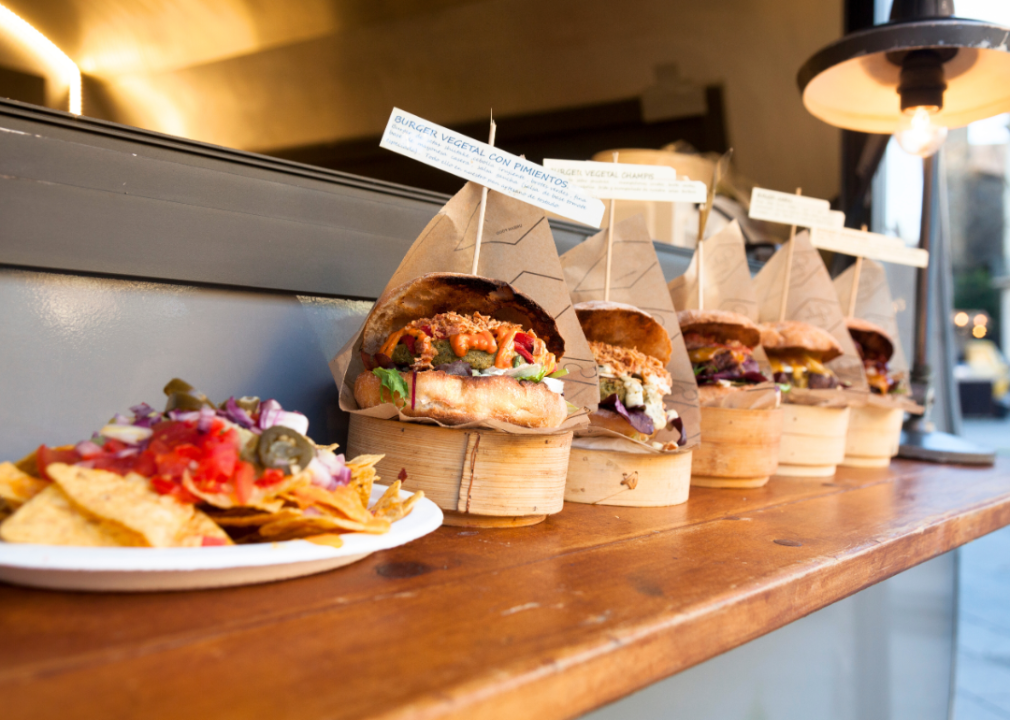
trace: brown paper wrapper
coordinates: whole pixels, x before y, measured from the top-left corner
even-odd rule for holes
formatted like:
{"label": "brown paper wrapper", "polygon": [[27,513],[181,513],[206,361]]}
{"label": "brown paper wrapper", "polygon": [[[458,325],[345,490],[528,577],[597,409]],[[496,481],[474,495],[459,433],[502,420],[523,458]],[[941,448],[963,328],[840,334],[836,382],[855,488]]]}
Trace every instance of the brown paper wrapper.
{"label": "brown paper wrapper", "polygon": [[[758,299],[754,289],[746,256],[744,237],[736,220],[704,241],[703,262],[703,308],[734,312],[746,316],[757,323],[759,315]],[[698,277],[698,255],[696,251],[686,272],[668,283],[668,288],[674,307],[679,311],[699,308]]]}
{"label": "brown paper wrapper", "polygon": [[[516,434],[553,434],[588,425],[587,415],[599,404],[596,364],[572,307],[555,244],[545,214],[537,208],[494,191],[489,190],[478,270],[480,276],[505,281],[540,304],[555,320],[565,343],[565,353],[558,363],[570,373],[563,379],[566,400],[581,409],[557,428],[534,429],[495,421],[451,426],[457,428],[484,427]],[[431,272],[471,273],[482,187],[468,182],[434,217],[415,241],[391,278],[383,293]],[[339,390],[340,408],[346,412],[384,419],[398,418],[402,421],[442,425],[430,418],[408,418],[390,402],[365,410],[358,408],[353,396],[353,382],[364,369],[360,356],[362,334],[360,330],[330,362],[330,368]]]}
{"label": "brown paper wrapper", "polygon": [[[672,378],[672,393],[665,398],[666,407],[678,411],[685,429],[686,444],[671,452],[687,451],[700,443],[700,417],[697,387],[675,311],[666,288],[666,282],[651,238],[641,214],[615,224],[612,257],[610,300],[635,306],[649,313],[667,330],[674,347],[667,368]],[[607,240],[607,232],[603,230],[561,256],[561,262],[573,303],[604,299]],[[660,452],[647,443],[638,442],[612,431],[590,426],[577,431],[581,438],[610,437],[624,441],[629,446],[640,446],[640,451]],[[677,442],[680,432],[668,426],[654,435],[653,441],[665,444]],[[581,440],[579,447],[591,447]]]}
{"label": "brown paper wrapper", "polygon": [[771,410],[778,408],[781,403],[782,394],[777,384],[772,382],[767,382],[741,387],[735,392],[720,396],[713,400],[702,403],[704,407],[716,407],[738,409]]}
{"label": "brown paper wrapper", "polygon": [[[879,262],[863,258],[853,316],[876,324],[887,332],[894,346],[894,352],[889,362],[889,369],[892,375],[898,378],[901,392],[885,396],[870,393],[866,405],[887,409],[898,408],[915,413],[923,413],[923,408],[912,400],[909,394],[909,367],[906,356],[901,345],[893,299],[890,291],[885,268]],[[850,307],[853,282],[855,275],[855,266],[851,266],[841,274],[833,282],[841,307],[846,310]]]}
{"label": "brown paper wrapper", "polygon": [[[793,260],[785,319],[804,322],[821,328],[829,332],[841,346],[843,354],[827,364],[841,381],[850,384],[850,391],[834,390],[792,390],[784,395],[785,402],[828,407],[842,407],[848,405],[863,405],[869,392],[862,363],[846,327],[841,306],[827,270],[819,253],[810,242],[809,233],[805,231],[795,236]],[[778,322],[788,256],[788,243],[778,250],[755,277],[754,286],[759,302],[759,321],[764,322]]]}

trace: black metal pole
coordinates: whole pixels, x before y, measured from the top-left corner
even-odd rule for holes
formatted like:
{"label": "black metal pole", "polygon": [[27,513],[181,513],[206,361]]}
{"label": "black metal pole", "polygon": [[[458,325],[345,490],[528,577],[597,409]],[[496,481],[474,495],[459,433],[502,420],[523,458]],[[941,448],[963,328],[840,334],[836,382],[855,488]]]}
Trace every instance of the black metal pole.
{"label": "black metal pole", "polygon": [[[931,261],[929,266],[918,269],[916,280],[916,297],[914,345],[914,358],[910,376],[913,398],[926,409],[922,417],[927,420],[929,413],[931,376],[932,372],[928,359],[929,317],[929,294]],[[928,252],[931,248],[935,175],[935,155],[923,159],[923,198],[920,231],[920,247]]]}

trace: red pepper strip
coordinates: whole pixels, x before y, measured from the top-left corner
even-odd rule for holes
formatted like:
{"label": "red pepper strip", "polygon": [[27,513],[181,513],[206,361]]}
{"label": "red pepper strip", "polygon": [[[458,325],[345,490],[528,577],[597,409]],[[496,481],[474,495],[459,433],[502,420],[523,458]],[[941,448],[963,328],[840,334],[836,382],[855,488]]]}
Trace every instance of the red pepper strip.
{"label": "red pepper strip", "polygon": [[519,354],[528,362],[532,364],[534,362],[532,354],[524,347],[518,343],[514,343],[514,348],[518,354]]}
{"label": "red pepper strip", "polygon": [[517,353],[521,355],[528,362],[532,364],[534,362],[532,354],[534,343],[532,337],[524,333],[516,333],[513,342],[513,346]]}

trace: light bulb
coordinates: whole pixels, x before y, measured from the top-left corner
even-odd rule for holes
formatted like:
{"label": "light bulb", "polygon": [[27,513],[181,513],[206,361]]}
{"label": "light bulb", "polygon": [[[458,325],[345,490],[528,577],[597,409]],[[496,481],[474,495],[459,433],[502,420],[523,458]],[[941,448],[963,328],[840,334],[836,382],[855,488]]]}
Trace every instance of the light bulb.
{"label": "light bulb", "polygon": [[911,154],[924,158],[931,156],[939,149],[947,138],[948,130],[946,126],[935,124],[932,120],[931,108],[935,113],[939,109],[920,106],[915,108],[907,125],[894,135],[902,149]]}

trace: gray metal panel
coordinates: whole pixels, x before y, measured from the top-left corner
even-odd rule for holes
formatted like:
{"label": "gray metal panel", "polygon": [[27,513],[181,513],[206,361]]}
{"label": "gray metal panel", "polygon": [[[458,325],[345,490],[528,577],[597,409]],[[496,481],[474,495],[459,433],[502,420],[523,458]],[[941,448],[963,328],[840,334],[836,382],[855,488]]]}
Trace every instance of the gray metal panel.
{"label": "gray metal panel", "polygon": [[310,435],[319,442],[342,441],[346,416],[337,410],[337,390],[326,363],[358,329],[370,302],[218,289],[6,269],[0,269],[0,427],[0,460],[17,459],[43,443],[55,445],[87,439],[115,413],[143,400],[159,408],[165,400],[160,388],[174,376],[183,377],[216,400],[250,394],[277,398],[287,408],[300,410],[310,417]]}
{"label": "gray metal panel", "polygon": [[[296,292],[343,297],[376,298],[415,237],[448,198],[442,195],[175,138],[0,100],[0,263],[12,266]],[[551,221],[562,253],[594,230],[562,221]],[[658,246],[671,276],[681,273],[681,249]]]}

